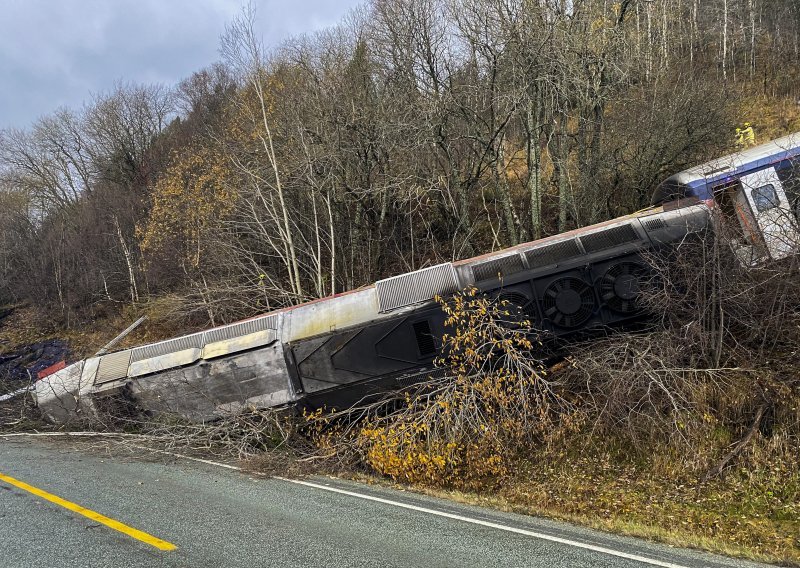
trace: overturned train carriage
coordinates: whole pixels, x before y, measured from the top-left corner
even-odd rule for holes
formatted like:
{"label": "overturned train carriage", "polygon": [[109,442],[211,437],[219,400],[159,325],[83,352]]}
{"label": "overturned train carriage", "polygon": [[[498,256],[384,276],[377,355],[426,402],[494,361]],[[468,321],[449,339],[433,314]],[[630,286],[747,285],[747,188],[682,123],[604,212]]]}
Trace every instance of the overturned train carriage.
{"label": "overturned train carriage", "polygon": [[675,246],[692,234],[724,222],[734,227],[733,248],[746,264],[780,259],[797,251],[800,240],[797,219],[800,207],[800,133],[699,166],[667,179],[655,193],[652,208],[635,214],[472,259],[435,266],[379,281],[374,285],[214,329],[80,361],[36,383],[36,399],[46,417],[62,422],[78,411],[91,412],[103,405],[124,401],[127,409],[177,413],[193,420],[208,420],[244,407],[346,407],[372,395],[425,380],[434,370],[433,360],[440,349],[445,317],[433,298],[472,286],[491,296],[499,296],[524,310],[537,327],[557,337],[617,326],[641,316],[635,302],[639,283],[649,272],[641,255],[647,250]]}
{"label": "overturned train carriage", "polygon": [[525,310],[538,327],[558,336],[599,327],[618,325],[640,315],[634,301],[639,280],[647,274],[641,251],[679,241],[708,225],[708,207],[701,204],[676,208],[662,207],[472,259],[439,265],[379,281],[375,285],[289,308],[230,325],[80,361],[36,383],[37,404],[49,420],[64,421],[77,411],[91,412],[110,401],[124,401],[146,411],[178,413],[192,420],[208,420],[244,407],[276,407],[294,405],[343,408],[373,394],[423,381],[431,374],[444,330],[444,315],[434,299],[473,285],[488,295],[499,296]]}

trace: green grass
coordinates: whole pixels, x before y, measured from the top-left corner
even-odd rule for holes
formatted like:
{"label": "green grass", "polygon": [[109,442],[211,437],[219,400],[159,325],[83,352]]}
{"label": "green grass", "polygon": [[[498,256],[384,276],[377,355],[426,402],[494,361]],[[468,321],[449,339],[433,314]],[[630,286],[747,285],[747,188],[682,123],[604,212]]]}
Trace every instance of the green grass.
{"label": "green grass", "polygon": [[[677,456],[668,452],[645,459],[627,459],[616,453],[599,451],[534,457],[520,460],[513,475],[493,487],[478,491],[453,490],[416,486],[405,488],[462,502],[508,511],[557,519],[615,533],[649,539],[677,546],[701,549],[721,554],[790,566],[800,566],[800,471],[796,455],[782,454],[768,458],[765,442],[749,451],[740,464],[725,471],[724,475],[705,484],[699,484],[697,472],[690,472]],[[390,482],[366,476],[371,482]]]}

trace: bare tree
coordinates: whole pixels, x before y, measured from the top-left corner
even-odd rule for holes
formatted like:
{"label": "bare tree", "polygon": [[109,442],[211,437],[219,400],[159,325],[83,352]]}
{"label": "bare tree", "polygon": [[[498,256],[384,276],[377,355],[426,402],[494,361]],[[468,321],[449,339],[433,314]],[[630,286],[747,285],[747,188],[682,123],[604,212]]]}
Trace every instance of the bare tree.
{"label": "bare tree", "polygon": [[[295,230],[289,219],[289,211],[284,194],[281,171],[270,123],[268,92],[264,83],[266,79],[265,56],[263,46],[254,29],[256,14],[254,4],[249,4],[243,8],[242,13],[226,26],[226,32],[221,41],[221,53],[237,75],[238,79],[249,86],[258,103],[254,106],[242,103],[241,108],[252,122],[271,170],[271,175],[268,179],[261,171],[255,171],[247,164],[234,158],[234,163],[249,177],[257,198],[267,211],[274,212],[282,225],[281,239],[283,243],[285,260],[293,293],[299,298],[303,298],[303,291],[294,239]],[[278,202],[277,211],[261,188],[275,192]],[[257,221],[257,226],[264,227],[263,223]]]}

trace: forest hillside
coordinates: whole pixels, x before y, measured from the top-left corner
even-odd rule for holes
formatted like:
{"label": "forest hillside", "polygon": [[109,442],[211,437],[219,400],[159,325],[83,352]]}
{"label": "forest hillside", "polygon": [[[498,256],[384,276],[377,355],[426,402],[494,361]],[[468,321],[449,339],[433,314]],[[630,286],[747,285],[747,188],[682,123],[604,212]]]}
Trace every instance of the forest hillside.
{"label": "forest hillside", "polygon": [[621,215],[645,207],[655,186],[670,174],[733,149],[735,128],[752,122],[759,142],[800,128],[799,6],[787,0],[696,0],[547,2],[478,0],[374,0],[355,11],[336,26],[265,52],[249,12],[230,24],[220,44],[221,59],[175,85],[119,84],[78,108],[59,108],[25,129],[0,130],[0,304],[27,304],[45,312],[47,322],[76,331],[113,316],[146,312],[172,327],[153,334],[218,324],[364,285],[383,277],[448,260],[464,258]]}

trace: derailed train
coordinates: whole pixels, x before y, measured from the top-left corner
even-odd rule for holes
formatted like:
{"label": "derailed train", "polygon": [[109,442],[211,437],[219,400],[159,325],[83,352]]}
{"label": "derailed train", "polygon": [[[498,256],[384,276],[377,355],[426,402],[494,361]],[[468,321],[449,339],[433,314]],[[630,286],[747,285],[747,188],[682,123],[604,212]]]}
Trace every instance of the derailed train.
{"label": "derailed train", "polygon": [[619,326],[642,316],[636,302],[640,281],[649,273],[642,251],[675,246],[691,235],[726,222],[738,234],[731,244],[745,264],[781,259],[796,252],[800,242],[798,223],[800,188],[800,133],[675,174],[659,186],[648,210],[463,261],[447,263],[378,281],[374,285],[281,310],[233,324],[80,361],[36,382],[34,395],[43,414],[54,422],[64,422],[77,412],[90,413],[112,400],[148,412],[174,412],[194,421],[209,420],[245,407],[347,407],[368,396],[423,381],[435,371],[433,361],[441,347],[445,316],[433,299],[472,286],[489,296],[500,297],[522,308],[537,326],[556,337]]}

